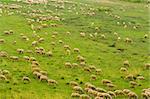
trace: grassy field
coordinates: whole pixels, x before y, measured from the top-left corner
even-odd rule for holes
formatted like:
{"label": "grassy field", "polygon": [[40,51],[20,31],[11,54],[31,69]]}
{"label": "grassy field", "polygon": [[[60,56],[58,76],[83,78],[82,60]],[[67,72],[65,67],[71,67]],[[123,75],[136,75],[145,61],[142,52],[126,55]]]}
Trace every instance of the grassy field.
{"label": "grassy field", "polygon": [[[1,0],[0,5],[0,39],[4,39],[4,43],[0,43],[0,71],[8,70],[9,74],[6,75],[7,79],[6,81],[0,78],[0,99],[72,99],[71,94],[73,91],[72,87],[67,84],[71,81],[76,81],[84,90],[84,83],[89,82],[97,87],[112,91],[119,90],[128,89],[136,93],[140,99],[142,99],[141,93],[143,89],[149,88],[150,79],[149,68],[145,70],[144,64],[149,63],[149,37],[144,38],[145,34],[149,35],[149,25],[148,4],[144,2],[133,3],[134,0],[67,0],[71,3],[66,2],[50,1],[49,0],[48,5],[38,4],[32,4],[32,5],[21,2],[16,2],[9,0]],[[41,70],[47,71],[48,77],[57,81],[57,85],[48,86],[47,82],[41,81],[41,82],[32,74],[31,63],[23,59],[23,56],[35,57],[39,63]],[[85,58],[85,66],[80,66],[69,68],[67,68],[63,65],[67,62],[80,64],[76,58],[79,54]],[[47,53],[47,51],[52,51],[53,55],[50,57],[35,53],[35,47],[43,47]],[[94,65],[98,69],[102,70],[101,74],[97,76],[95,71],[89,72],[83,70],[91,65]],[[129,81],[124,78],[129,74],[133,75],[134,80],[132,80],[138,84],[134,88],[130,86]],[[101,82],[104,79],[109,79],[115,86],[113,89],[109,88]],[[9,9],[10,4],[16,4],[22,6],[20,9]],[[25,83],[21,80],[24,76],[28,76],[32,81],[29,83]],[[36,41],[40,38],[44,38],[43,42],[39,43],[35,46],[30,45],[34,41]],[[51,16],[51,19],[47,21],[39,21],[41,16]],[[69,55],[68,55],[64,48],[65,43],[71,47]],[[41,26],[41,23],[49,26],[39,30],[31,28]],[[115,99],[127,99],[127,96],[123,95],[115,97]],[[4,51],[8,53],[8,57],[1,57],[1,52]],[[15,56],[19,57],[19,60],[15,61],[9,58],[11,56]],[[123,66],[123,62],[128,60],[130,65],[129,67]],[[9,35],[3,33],[7,31],[12,29],[14,33]],[[125,67],[127,70],[126,74],[120,71],[121,67]],[[81,53],[75,53],[72,48],[79,48]],[[16,50],[19,49],[24,49],[24,54],[19,54]],[[126,38],[130,38],[133,42],[129,43],[125,42]],[[21,35],[27,36],[28,40],[22,40]],[[95,80],[91,80],[91,75],[94,75],[98,78]],[[138,76],[141,76],[145,78],[144,80],[137,80]],[[56,38],[52,38],[54,32],[57,32]],[[85,33],[85,37],[81,37],[80,32]],[[34,53],[27,53],[27,50],[32,50]],[[54,20],[57,15],[61,20]],[[64,43],[60,44],[58,40],[62,40]],[[32,20],[31,25],[30,25],[28,20]],[[136,0],[140,2],[144,0]],[[93,95],[90,99],[94,99]],[[121,39],[117,40],[119,36]],[[52,26],[56,24],[58,26]],[[70,31],[70,34],[66,33]],[[13,44],[15,40],[16,44]],[[51,43],[55,43],[55,46]],[[83,93],[88,94],[84,91]],[[117,35],[114,34],[115,31]]]}

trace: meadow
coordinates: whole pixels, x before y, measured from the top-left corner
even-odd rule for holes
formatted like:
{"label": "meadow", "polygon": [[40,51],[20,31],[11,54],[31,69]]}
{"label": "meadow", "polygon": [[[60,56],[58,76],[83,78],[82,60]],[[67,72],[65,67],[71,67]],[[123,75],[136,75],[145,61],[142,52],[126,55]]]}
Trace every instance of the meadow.
{"label": "meadow", "polygon": [[48,2],[40,4],[23,2],[22,1],[0,0],[0,99],[129,99],[150,99],[150,80],[149,41],[149,3],[145,0],[48,0]]}

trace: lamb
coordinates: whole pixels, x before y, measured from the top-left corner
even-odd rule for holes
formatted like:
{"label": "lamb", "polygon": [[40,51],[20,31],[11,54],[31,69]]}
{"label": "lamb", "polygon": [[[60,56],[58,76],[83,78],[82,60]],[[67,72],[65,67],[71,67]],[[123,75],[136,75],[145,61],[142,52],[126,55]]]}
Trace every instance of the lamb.
{"label": "lamb", "polygon": [[73,51],[79,53],[81,51],[77,48],[72,49],[75,50]]}
{"label": "lamb", "polygon": [[40,81],[45,81],[43,80],[48,81],[48,77],[44,75],[41,75],[40,77]]}
{"label": "lamb", "polygon": [[102,83],[105,84],[112,83],[110,80],[104,79],[103,78]]}
{"label": "lamb", "polygon": [[5,75],[1,75],[0,73],[0,80],[7,80],[6,76]]}
{"label": "lamb", "polygon": [[24,49],[17,49],[17,51],[19,54],[23,54],[24,53]]}
{"label": "lamb", "polygon": [[0,39],[0,44],[5,43],[5,40],[4,39]]}
{"label": "lamb", "polygon": [[57,81],[52,79],[48,79],[48,85],[57,85],[59,83]]}
{"label": "lamb", "polygon": [[129,99],[133,99],[131,98],[135,99],[139,99],[138,98],[137,94],[133,92],[129,92],[128,95]]}
{"label": "lamb", "polygon": [[80,97],[80,94],[78,93],[73,93],[72,92],[71,97]]}
{"label": "lamb", "polygon": [[79,96],[81,97],[78,99],[91,99],[90,96],[86,95],[87,94],[83,94]]}
{"label": "lamb", "polygon": [[26,81],[31,82],[31,79],[28,77],[24,76],[22,79],[22,81]]}
{"label": "lamb", "polygon": [[83,32],[81,32],[80,35],[81,37],[85,37],[87,35]]}
{"label": "lamb", "polygon": [[73,65],[69,62],[66,62],[65,65],[65,67],[67,67],[71,68],[72,66]]}

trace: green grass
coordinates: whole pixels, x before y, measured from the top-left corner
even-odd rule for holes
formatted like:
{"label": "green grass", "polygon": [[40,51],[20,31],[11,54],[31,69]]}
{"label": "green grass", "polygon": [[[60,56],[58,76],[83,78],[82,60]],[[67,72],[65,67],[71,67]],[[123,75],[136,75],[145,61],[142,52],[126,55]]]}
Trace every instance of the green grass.
{"label": "green grass", "polygon": [[[149,70],[144,70],[144,64],[149,62],[149,47],[149,39],[143,39],[144,34],[148,34],[149,30],[149,23],[148,21],[149,17],[147,13],[148,9],[144,3],[134,3],[126,2],[118,0],[109,0],[114,3],[100,2],[96,2],[92,0],[68,0],[71,1],[76,2],[75,9],[71,9],[72,13],[68,11],[68,8],[74,6],[71,4],[65,4],[65,9],[58,9],[58,11],[55,10],[55,2],[50,2],[46,9],[52,10],[52,13],[48,13],[42,5],[37,5],[35,4],[30,6],[25,3],[16,3],[23,6],[23,8],[19,9],[22,13],[26,13],[32,9],[39,9],[43,11],[42,15],[60,15],[60,17],[66,19],[61,21],[53,21],[43,22],[49,24],[56,23],[60,26],[56,27],[45,28],[37,32],[37,34],[46,40],[42,43],[38,44],[38,48],[40,46],[44,47],[46,51],[51,50],[53,53],[53,57],[49,58],[43,55],[39,55],[35,53],[31,54],[26,53],[22,54],[18,54],[16,51],[17,48],[22,48],[26,51],[27,50],[34,50],[34,47],[31,47],[31,42],[38,39],[31,36],[33,32],[27,22],[26,18],[33,18],[28,14],[25,16],[19,13],[16,13],[16,10],[10,10],[6,8],[2,8],[4,12],[0,18],[0,39],[5,39],[6,42],[4,44],[0,44],[0,51],[6,51],[10,56],[13,55],[17,56],[21,58],[24,56],[33,56],[39,61],[41,69],[47,71],[49,78],[57,80],[59,84],[56,86],[48,86],[46,82],[40,82],[32,75],[30,63],[23,61],[14,62],[7,58],[0,57],[0,69],[6,69],[10,71],[11,77],[8,83],[4,81],[0,81],[0,99],[33,99],[32,96],[35,99],[71,99],[70,95],[73,91],[71,87],[65,84],[71,81],[83,82],[84,83],[79,85],[83,88],[85,82],[90,82],[98,87],[101,87],[110,90],[100,83],[102,79],[110,79],[117,86],[116,89],[122,89],[127,88],[135,92],[140,96],[142,89],[150,87],[149,84]],[[81,67],[69,69],[64,67],[64,63],[67,61],[72,62],[70,63],[76,62],[76,56],[79,54],[73,53],[73,48],[79,48],[82,54],[86,59],[87,65],[94,65],[98,68],[102,68],[102,74],[98,76],[96,81],[90,81],[90,75],[95,73],[94,72],[90,73],[85,72]],[[121,76],[125,76],[124,74],[120,73],[119,69],[123,66],[123,61],[128,59],[132,67],[129,67],[129,73],[135,75],[139,74],[144,76],[145,80],[137,82],[143,86],[138,86],[135,88],[130,88],[129,82],[121,78]],[[63,45],[57,42],[61,39],[72,48],[70,56],[65,55]],[[23,76],[28,76],[31,78],[32,82],[28,84],[24,84],[21,80]],[[89,10],[89,8],[94,8],[95,16],[89,16],[85,15]],[[4,35],[3,31],[12,29],[11,30],[15,31],[13,35]],[[22,33],[29,37],[29,41],[22,41],[20,34]],[[132,38],[134,43],[128,44],[123,41],[127,37]],[[117,42],[115,40],[116,38],[112,33],[117,32],[121,38],[121,41]],[[51,39],[52,33],[56,30],[58,33],[56,39]],[[93,34],[96,32],[99,34],[93,39],[95,40],[89,38],[89,34]],[[80,32],[86,32],[86,38],[80,38]],[[10,0],[1,0],[2,4],[6,3],[15,3],[17,2],[10,2]],[[104,34],[106,35],[106,39],[101,39],[99,35]],[[120,48],[127,49],[123,52],[120,52],[116,49]],[[126,22],[128,26],[127,28],[123,28],[123,22]],[[7,15],[7,11],[14,12],[14,15]],[[116,47],[108,47],[115,42],[116,42]],[[121,19],[115,19],[114,15],[119,15]],[[56,46],[51,45],[52,41],[56,42]],[[17,42],[16,45],[11,45],[14,40]],[[65,33],[69,30],[71,34],[70,36]],[[106,12],[107,11],[113,15],[111,16],[107,15]],[[133,26],[138,26],[137,30],[133,29]],[[126,97],[119,97],[116,99],[123,99]],[[40,25],[39,23],[35,22],[34,25]],[[121,25],[117,25],[117,21],[121,23]],[[99,27],[99,30],[95,30],[95,27]],[[13,84],[17,82],[17,86]],[[80,14],[75,14],[76,11]],[[88,3],[88,6],[84,5]],[[83,10],[79,9],[83,7]],[[94,25],[90,25],[93,23],[94,21]],[[64,79],[60,78],[64,77]]]}

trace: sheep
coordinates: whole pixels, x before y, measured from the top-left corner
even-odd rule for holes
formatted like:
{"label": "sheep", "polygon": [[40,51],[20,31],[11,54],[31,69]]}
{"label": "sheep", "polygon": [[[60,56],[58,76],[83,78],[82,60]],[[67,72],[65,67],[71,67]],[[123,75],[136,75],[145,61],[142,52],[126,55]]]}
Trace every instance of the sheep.
{"label": "sheep", "polygon": [[38,67],[34,68],[32,68],[32,72],[36,72],[34,71],[40,72],[42,70]]}
{"label": "sheep", "polygon": [[24,53],[24,49],[17,49],[17,51],[19,54],[23,54]]}
{"label": "sheep", "polygon": [[24,76],[22,79],[22,81],[26,81],[31,82],[31,79],[28,77]]}
{"label": "sheep", "polygon": [[116,36],[118,36],[118,33],[114,32],[113,34]]}
{"label": "sheep", "polygon": [[5,75],[1,75],[0,73],[0,80],[7,80],[6,76]]}
{"label": "sheep", "polygon": [[72,63],[73,68],[74,67],[78,67],[79,65],[76,63]]}
{"label": "sheep", "polygon": [[150,69],[150,63],[147,63],[144,65],[145,69]]}
{"label": "sheep", "polygon": [[120,70],[122,72],[127,72],[128,71],[127,68],[121,67]]}
{"label": "sheep", "polygon": [[77,61],[83,62],[84,60],[85,62],[85,58],[82,56],[78,55],[77,57]]}
{"label": "sheep", "polygon": [[82,61],[84,62],[80,62],[80,66],[86,66],[86,62]]}
{"label": "sheep", "polygon": [[57,81],[52,79],[48,79],[48,85],[57,85],[59,83]]}
{"label": "sheep", "polygon": [[66,51],[66,55],[70,55],[71,53],[71,52],[68,48]]}
{"label": "sheep", "polygon": [[46,39],[42,38],[39,38],[38,42],[40,43],[44,41]]}
{"label": "sheep", "polygon": [[132,92],[128,89],[123,89],[123,93],[126,95],[130,92]]}
{"label": "sheep", "polygon": [[134,87],[138,85],[137,82],[131,81],[130,82],[131,87]]}
{"label": "sheep", "polygon": [[0,44],[5,43],[5,40],[4,39],[0,39]]}
{"label": "sheep", "polygon": [[80,86],[79,85],[78,83],[74,81],[70,81],[70,83],[69,83],[72,87],[76,86]]}
{"label": "sheep", "polygon": [[101,34],[101,38],[104,39],[107,37],[103,34]]}
{"label": "sheep", "polygon": [[8,57],[8,53],[4,51],[0,51],[0,57]]}
{"label": "sheep", "polygon": [[115,96],[124,95],[124,92],[121,90],[116,90],[113,92],[117,95]]}
{"label": "sheep", "polygon": [[36,58],[34,57],[30,57],[30,61],[36,61]]}
{"label": "sheep", "polygon": [[108,91],[102,88],[97,87],[96,90],[97,91],[102,93],[106,93]]}
{"label": "sheep", "polygon": [[145,39],[148,38],[148,34],[145,34],[144,37]]}
{"label": "sheep", "polygon": [[72,92],[71,97],[80,97],[80,94],[78,93],[73,93]]}
{"label": "sheep", "polygon": [[80,93],[83,93],[83,89],[79,86],[75,86],[74,85],[73,90]]}
{"label": "sheep", "polygon": [[121,39],[121,37],[117,37],[117,41],[120,41]]}
{"label": "sheep", "polygon": [[57,41],[61,44],[64,42],[61,40]]}
{"label": "sheep", "polygon": [[114,92],[110,91],[106,92],[113,97],[116,97],[116,94]]}
{"label": "sheep", "polygon": [[67,35],[71,35],[71,33],[70,32],[66,32]]}
{"label": "sheep", "polygon": [[111,95],[107,93],[103,93],[103,96],[107,99],[112,99],[112,96]]}
{"label": "sheep", "polygon": [[138,98],[137,94],[133,92],[129,92],[128,95],[129,99],[133,99],[131,98],[135,99],[139,99]]}
{"label": "sheep", "polygon": [[103,79],[102,82],[104,84],[113,83],[111,81],[107,79]]}
{"label": "sheep", "polygon": [[101,74],[102,70],[100,69],[96,69],[96,73],[97,75]]}
{"label": "sheep", "polygon": [[131,39],[127,37],[126,39],[125,37],[125,42],[128,43],[132,43],[133,42],[132,39]]}
{"label": "sheep", "polygon": [[106,87],[113,88],[115,87],[115,85],[111,83],[107,83],[106,85],[108,86]]}
{"label": "sheep", "polygon": [[35,46],[39,43],[37,41],[33,41],[32,44],[32,46]]}
{"label": "sheep", "polygon": [[88,67],[92,70],[96,70],[96,67],[93,65],[92,65]]}
{"label": "sheep", "polygon": [[71,49],[69,45],[64,45],[64,49],[67,49],[65,50],[69,49],[70,50]]}
{"label": "sheep", "polygon": [[53,56],[53,55],[52,51],[49,51],[45,53],[47,54],[45,55],[49,56]]}
{"label": "sheep", "polygon": [[72,66],[73,65],[69,62],[66,62],[65,65],[65,67],[67,67],[71,68]]}
{"label": "sheep", "polygon": [[90,73],[91,73],[91,72],[90,68],[86,67],[84,67],[84,71],[86,71]]}
{"label": "sheep", "polygon": [[19,59],[19,57],[17,56],[10,56],[10,59],[18,61]]}
{"label": "sheep", "polygon": [[6,35],[10,35],[10,32],[8,31],[4,31],[5,36]]}
{"label": "sheep", "polygon": [[141,93],[141,95],[143,98],[144,99],[149,99],[150,98],[150,94],[145,93]]}
{"label": "sheep", "polygon": [[3,75],[7,75],[11,73],[7,70],[3,70],[2,73]]}
{"label": "sheep", "polygon": [[146,79],[142,76],[138,76],[137,79],[138,80],[144,80]]}
{"label": "sheep", "polygon": [[84,88],[96,89],[96,87],[90,83],[88,82],[87,83],[86,82],[84,86],[86,87]]}
{"label": "sheep", "polygon": [[42,74],[36,71],[34,71],[33,74],[34,75],[38,78],[40,78],[40,77]]}
{"label": "sheep", "polygon": [[87,35],[83,32],[81,32],[80,35],[81,37],[85,37]]}
{"label": "sheep", "polygon": [[79,53],[81,51],[77,48],[74,48],[73,51]]}
{"label": "sheep", "polygon": [[96,75],[91,75],[91,80],[96,80],[97,79]]}
{"label": "sheep", "polygon": [[130,64],[128,60],[127,61],[126,59],[123,63],[124,66],[128,66],[129,68]]}
{"label": "sheep", "polygon": [[40,71],[41,74],[46,76],[47,75],[49,74],[45,71]]}
{"label": "sheep", "polygon": [[41,75],[40,77],[40,81],[44,81],[42,80],[48,81],[48,77],[44,75]]}
{"label": "sheep", "polygon": [[134,76],[131,74],[127,74],[129,75],[125,76],[125,79],[130,80],[128,81],[134,80]]}
{"label": "sheep", "polygon": [[34,65],[38,66],[39,64],[39,62],[37,61],[32,61],[31,64]]}
{"label": "sheep", "polygon": [[90,96],[89,96],[85,94],[81,94],[79,99],[91,99]]}

